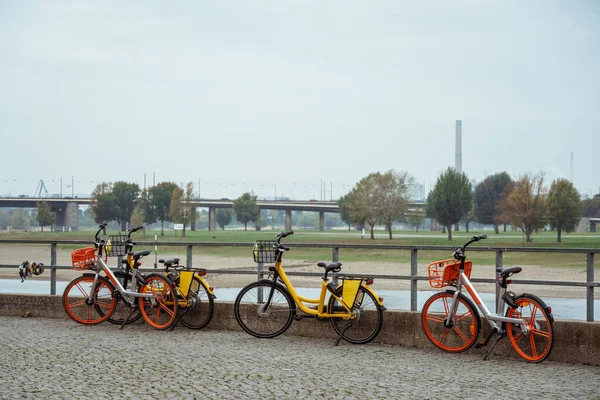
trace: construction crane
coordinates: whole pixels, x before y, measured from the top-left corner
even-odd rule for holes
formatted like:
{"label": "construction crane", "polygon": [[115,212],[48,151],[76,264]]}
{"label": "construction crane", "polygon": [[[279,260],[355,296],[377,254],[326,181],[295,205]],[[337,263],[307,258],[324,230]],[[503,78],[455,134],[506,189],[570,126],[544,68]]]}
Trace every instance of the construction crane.
{"label": "construction crane", "polygon": [[42,193],[44,193],[46,195],[48,195],[48,191],[45,185],[43,180],[40,180],[38,185],[34,194],[34,197],[42,197]]}

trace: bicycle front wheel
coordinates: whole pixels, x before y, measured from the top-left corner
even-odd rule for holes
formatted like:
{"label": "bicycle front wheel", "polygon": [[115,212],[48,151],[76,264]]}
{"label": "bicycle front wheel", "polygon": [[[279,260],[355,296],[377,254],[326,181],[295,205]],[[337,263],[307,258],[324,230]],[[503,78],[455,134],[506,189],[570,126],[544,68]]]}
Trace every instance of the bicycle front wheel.
{"label": "bicycle front wheel", "polygon": [[114,311],[116,306],[116,300],[113,296],[114,287],[105,277],[99,277],[95,288],[92,289],[95,276],[90,274],[77,277],[68,284],[63,293],[62,300],[63,308],[68,316],[73,320],[79,323],[87,325],[94,325],[102,322],[108,319]]}
{"label": "bicycle front wheel", "polygon": [[548,308],[542,300],[536,296],[528,294],[519,295],[515,300],[517,308],[509,308],[506,313],[506,317],[522,319],[525,323],[526,329],[523,329],[522,324],[506,323],[506,330],[512,346],[519,355],[529,362],[540,362],[547,358],[551,351],[553,346],[554,337],[553,326],[553,318],[548,311]]}
{"label": "bicycle front wheel", "polygon": [[159,274],[150,274],[145,277],[145,282],[139,287],[139,292],[145,294],[151,294],[152,298],[139,297],[138,301],[141,313],[146,322],[155,329],[164,330],[169,328],[176,322],[178,305],[176,291],[170,280]]}
{"label": "bicycle front wheel", "polygon": [[[113,324],[120,325],[125,325],[133,323],[140,319],[142,315],[135,299],[134,308],[130,307],[128,303],[115,288],[117,302],[115,310],[107,321]],[[126,271],[118,270],[120,271],[114,271],[114,275],[125,290],[137,291],[137,288],[131,288],[132,274]],[[98,313],[102,313],[102,309],[98,309]]]}
{"label": "bicycle front wheel", "polygon": [[[295,304],[286,289],[277,283],[273,287],[273,282],[268,280],[264,280],[249,284],[240,291],[235,301],[234,308],[235,316],[238,323],[242,329],[251,335],[260,338],[273,338],[285,332],[290,326],[296,311]],[[271,290],[273,290],[272,296],[267,308],[267,303]]]}
{"label": "bicycle front wheel", "polygon": [[[212,318],[214,311],[214,300],[209,294],[208,289],[202,281],[198,277],[194,276],[191,283],[187,298],[188,306],[181,314],[179,320],[183,325],[191,329],[200,329],[206,326]],[[177,278],[176,283],[179,287],[179,278]]]}
{"label": "bicycle front wheel", "polygon": [[[456,311],[452,312],[451,308],[454,292],[450,291],[437,293],[430,297],[423,306],[421,318],[424,331],[430,342],[440,349],[449,352],[462,352],[467,350],[474,345],[480,331],[481,324],[479,315],[472,302],[463,294],[459,293],[457,298]],[[453,322],[449,322],[451,314]]]}
{"label": "bicycle front wheel", "polygon": [[[358,291],[352,310],[355,317],[353,320],[341,318],[329,318],[334,329],[345,341],[355,344],[365,344],[375,339],[380,332],[383,324],[383,310],[370,291],[361,286]],[[338,310],[346,315],[346,310],[335,297],[330,296],[328,303],[328,313],[336,313]],[[341,296],[342,291],[341,287],[336,290],[336,295]]]}

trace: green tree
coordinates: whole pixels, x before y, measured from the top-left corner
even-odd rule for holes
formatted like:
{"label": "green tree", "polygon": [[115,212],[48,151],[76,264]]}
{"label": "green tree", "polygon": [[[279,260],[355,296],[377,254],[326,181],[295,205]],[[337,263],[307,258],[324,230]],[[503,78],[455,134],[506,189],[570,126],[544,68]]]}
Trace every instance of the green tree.
{"label": "green tree", "polygon": [[582,214],[582,205],[579,198],[579,194],[571,182],[565,179],[559,179],[552,182],[547,198],[547,205],[549,221],[552,227],[557,230],[557,242],[561,242],[561,234],[563,230],[568,233],[575,231]]}
{"label": "green tree", "polygon": [[433,189],[428,198],[430,204],[428,209],[436,220],[448,229],[448,240],[452,241],[452,226],[460,221],[470,210],[472,206],[472,199],[470,182],[466,174],[459,172],[453,168],[449,168],[439,176]]}
{"label": "green tree", "polygon": [[46,201],[42,201],[37,203],[37,212],[36,219],[40,226],[42,233],[44,226],[52,225],[55,223],[56,217],[55,213],[51,212],[50,205]]}
{"label": "green tree", "polygon": [[172,193],[171,200],[169,208],[169,213],[170,221],[177,224],[182,223],[182,209],[183,189],[179,187],[175,187]]}
{"label": "green tree", "polygon": [[233,210],[231,209],[222,208],[218,208],[215,213],[216,223],[220,226],[222,230],[224,230],[226,225],[228,225],[232,222],[233,216]]}
{"label": "green tree", "polygon": [[130,221],[132,213],[139,198],[140,192],[140,186],[134,183],[129,183],[122,181],[120,181],[113,184],[111,192],[112,193],[113,209],[112,211],[114,219],[120,224],[122,232],[127,229],[127,223]]}
{"label": "green tree", "polygon": [[105,221],[110,221],[115,219],[115,213],[114,200],[112,192],[112,183],[103,182],[103,183],[98,184],[92,193],[91,204],[90,208],[96,223],[101,223]]}
{"label": "green tree", "polygon": [[146,208],[145,213],[147,222],[150,223],[160,221],[161,225],[161,236],[164,236],[164,221],[171,221],[170,216],[170,208],[173,191],[179,186],[172,182],[162,182],[148,189]]}
{"label": "green tree", "polygon": [[193,198],[193,182],[188,182],[185,188],[179,187],[173,190],[171,201],[169,214],[172,222],[183,224],[182,236],[186,237],[186,226],[191,223],[193,218],[195,218],[195,207],[192,202]]}
{"label": "green tree", "polygon": [[244,224],[245,232],[247,229],[247,223],[252,221],[253,222],[257,222],[260,217],[260,209],[257,203],[257,197],[250,194],[251,193],[246,192],[241,196],[237,199],[233,201],[233,209],[239,222]]}
{"label": "green tree", "polygon": [[389,239],[392,239],[392,226],[393,222],[403,220],[408,209],[409,197],[412,193],[415,186],[414,179],[406,172],[396,172],[392,170],[382,174],[377,175],[376,182],[376,199],[375,207],[379,217],[379,221],[384,224],[388,231]]}
{"label": "green tree", "polygon": [[5,228],[9,226],[10,226],[10,222],[11,216],[10,211],[6,209],[0,209],[0,227]]}
{"label": "green tree", "polygon": [[407,217],[407,223],[412,226],[416,229],[417,233],[419,228],[422,224],[424,220],[425,216],[425,215],[421,213],[418,213],[414,214],[409,214]]}
{"label": "green tree", "polygon": [[340,198],[337,202],[339,210],[339,215],[342,221],[348,225],[348,229],[350,232],[352,222],[349,207],[349,194],[345,194],[345,195],[340,197]]}
{"label": "green tree", "polygon": [[589,218],[596,218],[600,217],[600,194],[596,194],[590,199],[586,199],[582,201],[582,216]]}
{"label": "green tree", "polygon": [[[145,222],[145,218],[143,210],[144,210],[144,205],[140,202],[137,203],[131,215],[131,217],[130,222],[132,227],[143,226]],[[144,226],[143,232],[144,238],[146,235],[146,231]]]}
{"label": "green tree", "polygon": [[29,228],[30,224],[30,216],[27,210],[22,208],[18,208],[13,211],[11,218],[11,227],[18,229],[25,229]]}
{"label": "green tree", "polygon": [[493,225],[495,233],[499,234],[498,224],[502,222],[499,220],[500,212],[498,208],[500,202],[506,195],[506,190],[512,181],[509,175],[505,172],[501,172],[487,177],[487,178],[476,186],[473,196],[474,208],[473,212],[475,221],[487,225]]}
{"label": "green tree", "polygon": [[509,222],[521,228],[526,237],[526,242],[531,242],[531,234],[536,230],[543,227],[545,223],[546,212],[545,191],[543,175],[539,174],[534,176],[530,174],[524,174],[518,181],[514,182],[513,188],[504,201],[500,202],[501,219]]}
{"label": "green tree", "polygon": [[348,205],[352,222],[364,225],[369,225],[370,229],[370,238],[374,240],[374,226],[380,221],[380,215],[376,207],[377,199],[377,183],[378,177],[382,174],[378,173],[372,173],[360,180],[353,188],[349,195],[349,201]]}

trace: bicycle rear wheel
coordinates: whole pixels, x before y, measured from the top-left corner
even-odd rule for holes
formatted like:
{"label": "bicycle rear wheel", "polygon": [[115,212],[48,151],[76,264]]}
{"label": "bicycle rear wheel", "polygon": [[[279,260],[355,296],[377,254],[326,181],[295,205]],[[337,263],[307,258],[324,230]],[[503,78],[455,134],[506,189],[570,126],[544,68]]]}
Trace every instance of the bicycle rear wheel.
{"label": "bicycle rear wheel", "polygon": [[421,317],[423,329],[430,342],[440,349],[449,352],[462,352],[467,350],[474,345],[480,331],[481,324],[479,315],[473,304],[466,296],[461,293],[458,294],[456,311],[453,315],[453,323],[449,325],[448,320],[451,313],[450,309],[454,294],[453,290],[434,294],[424,304]]}
{"label": "bicycle rear wheel", "polygon": [[95,277],[94,275],[90,274],[78,277],[71,281],[64,290],[62,298],[62,302],[63,308],[68,316],[73,320],[79,323],[87,325],[94,325],[102,322],[109,318],[114,311],[116,306],[116,300],[113,296],[114,287],[105,277],[99,277],[92,296],[90,296]]}
{"label": "bicycle rear wheel", "polygon": [[147,323],[155,329],[164,330],[169,328],[174,324],[177,319],[177,315],[178,305],[176,291],[170,280],[159,274],[150,274],[145,277],[145,282],[139,288],[139,293],[152,294],[152,298],[145,298],[141,297],[137,300],[140,307],[141,314]]}
{"label": "bicycle rear wheel", "polygon": [[[212,318],[214,311],[214,300],[209,294],[207,287],[204,284],[198,277],[194,276],[191,283],[187,298],[188,306],[180,315],[179,320],[183,325],[191,329],[200,329],[206,326]],[[179,287],[179,278],[177,278],[176,283]]]}
{"label": "bicycle rear wheel", "polygon": [[534,295],[527,294],[523,294],[515,298],[516,308],[509,308],[506,312],[506,317],[524,319],[527,330],[524,332],[520,324],[506,323],[506,331],[512,345],[516,352],[523,358],[529,362],[540,362],[547,358],[552,349],[554,340],[553,323],[553,318],[548,311],[548,307],[541,299]]}
{"label": "bicycle rear wheel", "polygon": [[[290,326],[293,320],[296,310],[295,304],[285,288],[278,284],[273,285],[273,282],[269,280],[262,280],[248,285],[242,289],[235,300],[234,309],[236,319],[242,329],[251,335],[260,338],[273,338],[285,332]],[[273,287],[273,295],[267,308],[265,308],[266,302]]]}
{"label": "bicycle rear wheel", "polygon": [[[355,344],[365,344],[375,339],[381,330],[383,323],[383,310],[371,293],[363,287],[359,287],[355,302],[352,308],[355,318],[351,320],[340,318],[330,318],[331,323],[335,331],[346,341]],[[339,310],[345,314],[346,310],[335,297],[330,296],[328,303],[328,313],[334,313]],[[341,287],[335,290],[337,295],[341,296],[342,291]]]}
{"label": "bicycle rear wheel", "polygon": [[[130,307],[127,302],[115,288],[117,294],[116,298],[117,302],[115,309],[110,318],[107,318],[107,321],[113,324],[120,325],[125,325],[133,323],[140,319],[142,315],[137,304],[137,299],[135,299],[134,308]],[[139,288],[130,288],[132,277],[130,272],[119,270],[120,271],[114,271],[115,278],[116,277],[125,290],[138,291]],[[102,309],[98,309],[98,313],[102,313]]]}

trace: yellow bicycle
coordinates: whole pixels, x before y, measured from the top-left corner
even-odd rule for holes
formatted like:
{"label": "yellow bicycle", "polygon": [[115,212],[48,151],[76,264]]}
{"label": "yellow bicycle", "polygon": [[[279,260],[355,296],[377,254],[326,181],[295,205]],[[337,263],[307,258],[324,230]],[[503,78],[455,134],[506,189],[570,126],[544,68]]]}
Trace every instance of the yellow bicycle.
{"label": "yellow bicycle", "polygon": [[[245,332],[259,338],[273,338],[285,332],[290,326],[294,319],[298,320],[309,317],[330,320],[334,329],[339,335],[336,345],[342,339],[355,344],[363,344],[372,341],[379,333],[383,324],[383,313],[386,309],[383,305],[383,300],[370,287],[374,278],[347,276],[341,275],[337,277],[342,283],[335,286],[328,278],[328,274],[340,272],[342,264],[338,262],[327,264],[321,261],[317,265],[325,269],[319,298],[311,299],[299,295],[283,269],[282,254],[290,248],[280,243],[281,239],[293,234],[293,231],[279,233],[273,241],[257,241],[253,249],[254,259],[257,263],[276,263],[268,270],[273,273],[271,279],[266,279],[251,283],[242,289],[236,298],[234,308],[236,320]],[[329,298],[326,306],[325,299],[328,292]],[[301,314],[296,312],[300,308]]]}
{"label": "yellow bicycle", "polygon": [[192,329],[200,329],[206,326],[212,318],[214,311],[214,299],[216,299],[213,289],[208,283],[204,277],[206,274],[206,269],[187,267],[179,265],[179,258],[175,258],[168,260],[159,260],[159,263],[163,264],[165,269],[165,273],[174,284],[177,291],[177,299],[180,312],[178,316],[177,322],[181,322],[186,327]]}

